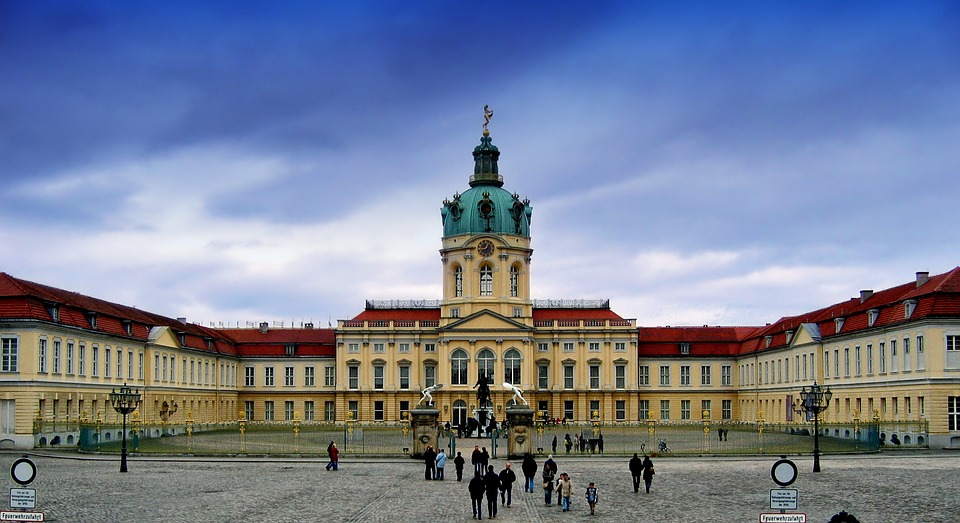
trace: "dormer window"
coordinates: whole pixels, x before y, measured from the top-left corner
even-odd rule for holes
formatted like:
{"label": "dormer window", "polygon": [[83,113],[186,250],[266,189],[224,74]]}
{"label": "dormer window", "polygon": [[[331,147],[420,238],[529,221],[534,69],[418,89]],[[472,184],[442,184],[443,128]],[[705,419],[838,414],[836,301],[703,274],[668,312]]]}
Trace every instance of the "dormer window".
{"label": "dormer window", "polygon": [[905,319],[909,319],[912,315],[915,309],[917,304],[916,300],[911,299],[904,302],[904,307]]}
{"label": "dormer window", "polygon": [[786,342],[789,345],[791,343],[794,333],[794,331],[789,330],[785,332]]}
{"label": "dormer window", "polygon": [[295,354],[296,350],[296,345],[294,344],[287,344],[285,347],[285,354],[288,356],[292,356]]}
{"label": "dormer window", "polygon": [[97,326],[97,314],[94,312],[88,312],[87,314],[87,318],[91,328],[96,330]]}
{"label": "dormer window", "polygon": [[59,306],[58,304],[51,303],[47,305],[47,309],[49,314],[52,321],[58,322],[60,321]]}
{"label": "dormer window", "polygon": [[765,348],[769,348],[772,342],[773,336],[768,335],[764,337],[764,340]]}
{"label": "dormer window", "polygon": [[835,318],[835,333],[839,333],[841,330],[843,326],[844,322],[844,318]]}
{"label": "dormer window", "polygon": [[879,316],[879,309],[869,309],[867,312],[868,326],[872,327],[876,322]]}
{"label": "dormer window", "polygon": [[186,345],[186,336],[185,332],[178,332],[177,335],[180,344],[184,346]]}
{"label": "dormer window", "polygon": [[687,355],[690,353],[690,344],[685,342],[679,344],[679,348],[680,354]]}
{"label": "dormer window", "polygon": [[126,320],[121,320],[121,323],[122,327],[127,335],[132,335],[132,320],[128,320],[124,319]]}

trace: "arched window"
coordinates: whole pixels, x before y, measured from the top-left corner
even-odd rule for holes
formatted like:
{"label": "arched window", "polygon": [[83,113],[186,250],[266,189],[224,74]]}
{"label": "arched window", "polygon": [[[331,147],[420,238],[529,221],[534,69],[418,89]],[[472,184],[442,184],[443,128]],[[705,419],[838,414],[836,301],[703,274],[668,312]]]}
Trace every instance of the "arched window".
{"label": "arched window", "polygon": [[456,400],[453,405],[453,409],[452,424],[458,427],[462,426],[466,426],[467,420],[467,406],[465,400]]}
{"label": "arched window", "polygon": [[462,349],[456,349],[451,355],[451,385],[467,385],[467,374],[469,358],[468,354]]}
{"label": "arched window", "polygon": [[517,297],[519,290],[519,269],[516,265],[510,267],[510,297]]}
{"label": "arched window", "polygon": [[463,297],[463,278],[462,267],[458,266],[454,270],[454,293],[455,297]]}
{"label": "arched window", "polygon": [[490,383],[496,383],[493,379],[495,374],[494,371],[495,360],[496,360],[494,353],[489,349],[482,349],[477,356],[478,364],[478,372],[482,372]]}
{"label": "arched window", "polygon": [[519,385],[521,382],[521,355],[519,351],[515,349],[509,349],[504,355],[504,380],[514,385]]}
{"label": "arched window", "polygon": [[480,268],[480,296],[493,296],[493,279],[492,268],[488,263]]}

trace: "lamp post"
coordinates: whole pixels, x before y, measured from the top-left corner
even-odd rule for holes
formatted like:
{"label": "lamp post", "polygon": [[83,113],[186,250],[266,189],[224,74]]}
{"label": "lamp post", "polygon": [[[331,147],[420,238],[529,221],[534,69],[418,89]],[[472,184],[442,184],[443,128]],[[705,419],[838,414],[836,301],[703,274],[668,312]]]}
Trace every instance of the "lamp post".
{"label": "lamp post", "polygon": [[118,392],[114,389],[110,394],[110,400],[112,405],[116,412],[122,415],[122,431],[121,458],[120,473],[128,472],[127,466],[126,427],[127,415],[136,410],[140,402],[141,396],[139,392],[128,387],[125,383]]}
{"label": "lamp post", "polygon": [[802,402],[801,407],[803,411],[807,413],[807,419],[812,414],[814,418],[814,459],[813,472],[821,472],[819,460],[820,455],[819,440],[819,415],[828,408],[833,394],[828,387],[825,388],[815,383],[809,387],[803,386],[800,394]]}

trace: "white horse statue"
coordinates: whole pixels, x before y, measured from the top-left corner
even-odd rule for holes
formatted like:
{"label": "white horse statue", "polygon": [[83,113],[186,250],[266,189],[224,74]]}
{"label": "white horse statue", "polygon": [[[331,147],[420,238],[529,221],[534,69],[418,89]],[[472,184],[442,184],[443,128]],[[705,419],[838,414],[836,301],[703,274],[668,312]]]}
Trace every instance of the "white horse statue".
{"label": "white horse statue", "polygon": [[515,405],[521,402],[525,405],[529,405],[525,399],[522,394],[523,390],[516,386],[507,382],[503,382],[503,387],[510,390],[514,393],[513,400]]}
{"label": "white horse statue", "polygon": [[433,398],[431,393],[442,388],[442,384],[436,384],[422,390],[422,397],[416,406],[418,406],[426,400],[428,406],[433,406]]}

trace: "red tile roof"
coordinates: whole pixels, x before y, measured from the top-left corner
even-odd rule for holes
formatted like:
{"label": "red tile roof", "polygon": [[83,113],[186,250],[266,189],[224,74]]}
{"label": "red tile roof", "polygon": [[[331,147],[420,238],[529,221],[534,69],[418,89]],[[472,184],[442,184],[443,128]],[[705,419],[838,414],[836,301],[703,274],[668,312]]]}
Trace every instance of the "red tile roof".
{"label": "red tile roof", "polygon": [[534,308],[532,315],[534,320],[568,320],[583,319],[587,320],[596,319],[624,319],[611,310],[602,308]]}
{"label": "red tile roof", "polygon": [[[641,357],[669,356],[674,357],[709,357],[732,356],[739,353],[742,341],[758,329],[754,327],[718,327],[705,326],[701,327],[640,327],[639,332],[638,352]],[[680,345],[683,343],[689,344],[689,354],[680,354]]]}

